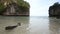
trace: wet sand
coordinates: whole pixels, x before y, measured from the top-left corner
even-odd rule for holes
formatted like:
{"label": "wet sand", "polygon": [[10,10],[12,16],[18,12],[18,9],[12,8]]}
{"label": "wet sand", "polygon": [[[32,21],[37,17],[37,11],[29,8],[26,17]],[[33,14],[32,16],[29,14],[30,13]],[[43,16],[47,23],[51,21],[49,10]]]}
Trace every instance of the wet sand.
{"label": "wet sand", "polygon": [[[0,34],[60,34],[60,19],[57,19],[52,17],[48,18],[50,17],[12,17],[14,16],[10,17],[7,16],[6,18],[6,16],[2,17],[4,16],[0,16]],[[21,26],[16,27],[15,29],[6,31],[5,28],[7,26],[12,26],[18,24],[16,23],[21,23]]]}

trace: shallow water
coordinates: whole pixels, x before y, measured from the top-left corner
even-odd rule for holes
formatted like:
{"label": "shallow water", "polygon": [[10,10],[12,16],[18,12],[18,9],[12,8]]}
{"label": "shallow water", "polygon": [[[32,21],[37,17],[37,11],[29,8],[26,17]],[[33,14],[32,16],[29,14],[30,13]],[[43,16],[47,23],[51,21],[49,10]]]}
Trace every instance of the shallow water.
{"label": "shallow water", "polygon": [[[25,17],[17,16],[19,17],[14,16],[16,17],[11,16],[7,17],[9,16],[0,16],[0,34],[60,34],[60,19],[55,19],[57,18],[52,17],[48,18],[50,17]],[[16,27],[15,29],[6,31],[5,28],[7,26],[12,26],[18,24],[16,23],[21,23],[21,26]]]}

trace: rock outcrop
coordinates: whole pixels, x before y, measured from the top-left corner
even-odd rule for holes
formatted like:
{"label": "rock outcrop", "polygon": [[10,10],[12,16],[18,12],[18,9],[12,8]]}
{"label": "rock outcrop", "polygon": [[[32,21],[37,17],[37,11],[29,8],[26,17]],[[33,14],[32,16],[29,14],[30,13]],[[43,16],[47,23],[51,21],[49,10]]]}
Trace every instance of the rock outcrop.
{"label": "rock outcrop", "polygon": [[[11,2],[13,3],[9,3],[5,8],[3,11],[1,11],[0,15],[9,16],[29,16],[29,12],[30,4],[27,8],[27,4],[25,7],[24,5],[25,5],[22,1],[22,4],[20,6],[19,3]],[[25,1],[25,3],[26,3],[26,2]]]}
{"label": "rock outcrop", "polygon": [[57,3],[53,3],[55,4],[51,6],[49,8],[49,17],[60,17],[60,5],[57,1]]}

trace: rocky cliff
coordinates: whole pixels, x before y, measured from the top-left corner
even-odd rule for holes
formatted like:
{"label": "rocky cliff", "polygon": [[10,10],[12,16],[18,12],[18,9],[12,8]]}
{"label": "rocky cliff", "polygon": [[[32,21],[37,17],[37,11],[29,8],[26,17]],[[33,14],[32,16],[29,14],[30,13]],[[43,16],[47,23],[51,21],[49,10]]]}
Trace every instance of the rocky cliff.
{"label": "rocky cliff", "polygon": [[55,3],[51,6],[49,8],[49,16],[52,17],[58,17],[56,16],[60,17],[60,4],[57,2]]}
{"label": "rocky cliff", "polygon": [[[26,2],[26,1],[24,1],[21,3],[22,0],[18,4],[17,2],[12,2],[6,5],[3,11],[0,11],[1,12],[0,15],[5,15],[5,16],[29,16],[29,8],[30,8],[30,6],[29,3]],[[25,2],[25,3],[24,2]],[[25,3],[26,3],[26,4]]]}

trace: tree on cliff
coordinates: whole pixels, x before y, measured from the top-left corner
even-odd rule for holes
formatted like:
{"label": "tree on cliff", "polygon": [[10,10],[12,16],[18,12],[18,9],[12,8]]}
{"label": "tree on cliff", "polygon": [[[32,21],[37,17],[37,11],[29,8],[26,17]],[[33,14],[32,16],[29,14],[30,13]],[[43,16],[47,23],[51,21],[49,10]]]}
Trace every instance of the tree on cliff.
{"label": "tree on cliff", "polygon": [[9,7],[9,4],[15,3],[21,7],[26,8],[30,8],[30,7],[29,3],[23,0],[0,0],[0,14],[4,8],[5,9],[8,5]]}
{"label": "tree on cliff", "polygon": [[51,9],[55,9],[59,6],[60,6],[59,2],[54,3],[53,5],[49,7],[49,11]]}
{"label": "tree on cliff", "polygon": [[5,7],[1,2],[0,4],[0,15],[2,13],[5,8]]}
{"label": "tree on cliff", "polygon": [[20,6],[26,7],[30,7],[29,3],[23,0],[0,0],[0,4],[1,3],[7,6],[8,5],[14,3],[18,4]]}
{"label": "tree on cliff", "polygon": [[55,16],[57,12],[58,15],[58,12],[56,10],[60,8],[60,6],[59,2],[54,3],[52,6],[49,7],[49,16],[53,16],[53,13]]}

